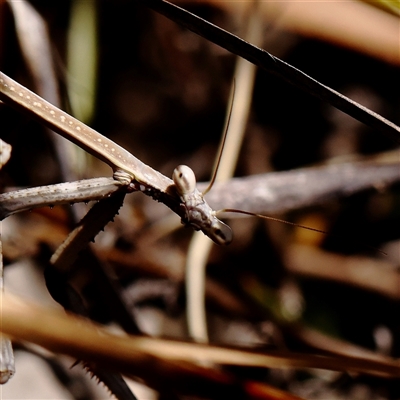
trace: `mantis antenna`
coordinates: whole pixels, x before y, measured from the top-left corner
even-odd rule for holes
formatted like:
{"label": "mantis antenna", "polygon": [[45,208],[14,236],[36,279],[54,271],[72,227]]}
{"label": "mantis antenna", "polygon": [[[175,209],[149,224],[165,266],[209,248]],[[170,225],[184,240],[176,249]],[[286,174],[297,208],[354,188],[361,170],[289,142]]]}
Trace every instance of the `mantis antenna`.
{"label": "mantis antenna", "polygon": [[225,124],[223,137],[219,148],[219,153],[217,158],[217,162],[214,169],[210,182],[207,188],[203,191],[203,196],[209,192],[213,186],[215,182],[222,156],[223,151],[225,146],[225,143],[227,138],[228,130],[231,118],[233,106],[235,91],[235,80],[233,80],[231,94],[230,99],[229,112],[228,117]]}

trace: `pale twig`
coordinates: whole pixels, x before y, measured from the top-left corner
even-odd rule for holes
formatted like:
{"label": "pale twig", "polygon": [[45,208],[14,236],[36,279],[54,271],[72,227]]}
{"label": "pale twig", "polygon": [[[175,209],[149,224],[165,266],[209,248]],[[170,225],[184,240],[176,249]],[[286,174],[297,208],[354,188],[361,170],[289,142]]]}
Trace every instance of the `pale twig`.
{"label": "pale twig", "polygon": [[[375,156],[364,161],[306,168],[289,171],[267,173],[240,178],[233,178],[226,182],[216,183],[206,198],[215,209],[230,208],[240,209],[255,213],[272,214],[280,214],[289,211],[323,203],[329,200],[351,195],[363,190],[374,188],[382,190],[400,180],[399,164],[390,159],[390,163]],[[121,183],[111,178],[104,177],[21,190],[0,194],[0,220],[14,213],[40,207],[98,200],[107,196],[120,188]],[[205,188],[208,183],[199,183],[199,189]]]}
{"label": "pale twig", "polygon": [[109,196],[122,187],[121,183],[111,178],[102,177],[73,182],[69,182],[46,186],[23,189],[6,193],[0,194],[0,220],[4,219],[12,214],[41,207],[65,204],[71,204],[79,202],[87,202],[104,198]]}
{"label": "pale twig", "polygon": [[[260,214],[278,214],[297,209],[320,204],[330,200],[351,195],[366,189],[373,189],[384,190],[387,186],[400,181],[400,174],[399,163],[376,162],[367,160],[353,163],[336,164],[324,166],[298,169],[289,171],[277,172],[255,175],[243,178],[234,178],[227,182],[217,183],[207,197],[207,199],[214,209],[233,208]],[[203,185],[199,185],[200,190]]]}
{"label": "pale twig", "polygon": [[[234,89],[230,95],[235,97],[232,103],[232,110],[228,110],[226,125],[227,125],[226,140],[224,134],[220,150],[220,157],[216,163],[218,167],[215,178],[216,182],[226,181],[233,176],[242,143],[249,114],[255,77],[256,67],[242,58],[238,57],[236,63],[234,75]],[[204,235],[200,235],[196,232],[193,236],[189,246],[186,264],[186,279],[187,317],[189,333],[194,340],[207,343],[208,339],[205,305],[205,282],[206,266],[212,243]],[[246,28],[245,39],[253,43],[259,44],[262,39],[262,21],[258,13],[257,1],[255,1],[246,16]]]}

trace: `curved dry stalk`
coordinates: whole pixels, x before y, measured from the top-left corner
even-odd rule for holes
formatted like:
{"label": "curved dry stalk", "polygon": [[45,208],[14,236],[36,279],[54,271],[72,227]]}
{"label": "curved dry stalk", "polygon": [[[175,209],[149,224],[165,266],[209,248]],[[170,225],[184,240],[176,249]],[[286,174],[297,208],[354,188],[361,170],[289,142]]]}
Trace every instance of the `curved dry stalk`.
{"label": "curved dry stalk", "polygon": [[[227,131],[222,140],[216,165],[219,169],[215,171],[215,182],[227,181],[233,176],[236,166],[245,131],[250,110],[252,93],[255,79],[256,67],[238,56],[236,62],[234,76],[234,82],[231,92],[231,96],[235,96],[231,109],[227,114],[226,126]],[[213,244],[202,235],[195,232],[189,246],[186,264],[186,291],[188,328],[190,336],[195,340],[201,342],[207,342],[208,338],[205,305],[205,277],[207,260]],[[246,28],[245,39],[258,45],[262,39],[262,31],[263,25],[259,13],[257,1],[254,1],[249,13],[246,17]]]}

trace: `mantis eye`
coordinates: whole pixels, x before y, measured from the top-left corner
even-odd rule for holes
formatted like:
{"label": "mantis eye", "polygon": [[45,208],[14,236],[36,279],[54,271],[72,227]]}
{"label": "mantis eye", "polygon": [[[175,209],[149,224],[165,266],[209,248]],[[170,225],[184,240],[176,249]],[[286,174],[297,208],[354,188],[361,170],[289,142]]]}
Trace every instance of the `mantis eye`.
{"label": "mantis eye", "polygon": [[191,193],[195,190],[196,186],[196,180],[195,175],[192,169],[185,165],[180,165],[174,169],[172,177],[177,190],[179,195],[183,195]]}
{"label": "mantis eye", "polygon": [[227,245],[231,243],[233,239],[233,234],[231,229],[229,226],[217,219],[216,219],[214,223],[212,225],[209,232],[205,233],[217,244],[222,245]]}

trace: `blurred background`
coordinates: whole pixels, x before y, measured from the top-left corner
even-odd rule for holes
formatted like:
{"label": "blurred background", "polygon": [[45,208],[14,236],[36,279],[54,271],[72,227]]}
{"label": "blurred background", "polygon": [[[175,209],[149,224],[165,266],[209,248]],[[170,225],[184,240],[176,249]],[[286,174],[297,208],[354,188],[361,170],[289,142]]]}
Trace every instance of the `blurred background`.
{"label": "blurred background", "polygon": [[[48,38],[30,14],[20,15],[13,2],[0,1],[0,70],[37,93],[50,93],[63,108],[130,151],[141,160],[170,177],[175,166],[186,163],[195,171],[198,181],[209,181],[223,130],[236,56],[133,1],[30,1],[48,32]],[[231,246],[212,248],[207,265],[206,297],[209,338],[212,343],[317,353],[343,354],[344,344],[387,357],[400,357],[399,301],[400,297],[399,184],[386,188],[374,188],[277,216],[284,219],[329,232],[325,235],[254,218],[229,219],[235,238]],[[323,83],[399,124],[400,87],[399,74],[400,56],[399,21],[395,11],[360,2],[330,3],[280,2],[272,4],[261,2],[262,48]],[[235,175],[240,177],[331,163],[353,162],[374,157],[396,149],[397,143],[323,102],[262,71],[257,71],[251,98],[251,106]],[[184,272],[187,249],[192,235],[165,206],[135,192],[127,197],[118,217],[96,238],[95,257],[111,275],[142,333],[158,337],[189,339],[185,316]],[[3,255],[5,262],[6,288],[38,301],[49,302],[42,276],[46,262],[73,226],[70,206],[39,209],[10,217],[2,223]],[[53,150],[57,145],[41,125],[0,103],[0,137],[13,147],[11,160],[1,171],[2,190],[51,184],[68,180]],[[237,370],[238,377],[256,379],[308,399],[400,399],[398,380],[319,370]],[[66,361],[25,345],[16,345],[17,374],[2,390],[5,398],[107,398],[75,371],[70,375],[71,360]],[[184,8],[241,37],[246,25],[245,2],[179,2]],[[114,318],[101,294],[88,261],[85,269],[76,267],[71,273],[71,282],[84,297],[93,319],[106,324]],[[111,176],[112,169],[73,146],[61,151],[70,161],[67,171],[74,180],[99,176]],[[157,393],[133,384],[139,399],[165,398]],[[25,375],[18,360],[35,357],[45,371],[29,366]],[[34,369],[47,383],[28,379]],[[79,394],[70,383],[80,381]],[[75,209],[84,214],[91,204]],[[30,390],[21,395],[22,385]]]}

